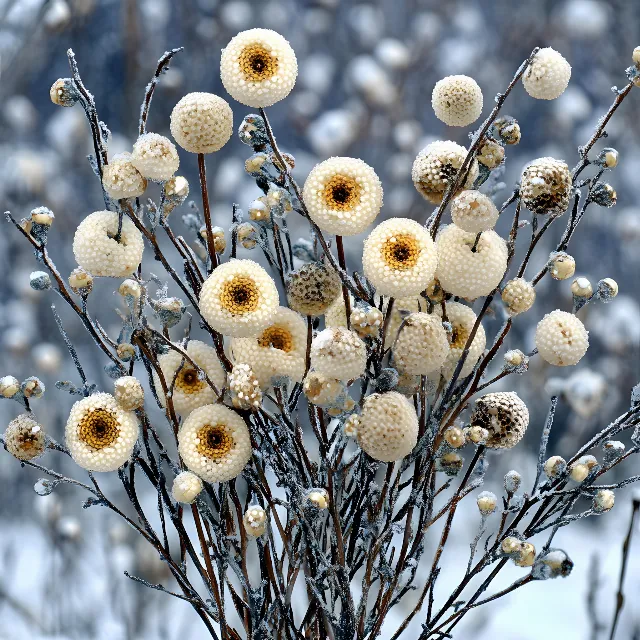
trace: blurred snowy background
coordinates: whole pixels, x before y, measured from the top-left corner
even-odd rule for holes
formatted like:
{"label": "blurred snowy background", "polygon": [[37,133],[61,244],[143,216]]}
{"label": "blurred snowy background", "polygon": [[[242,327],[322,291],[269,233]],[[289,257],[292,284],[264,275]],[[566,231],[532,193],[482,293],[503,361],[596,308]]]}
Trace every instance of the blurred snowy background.
{"label": "blurred snowy background", "polygon": [[[170,110],[183,94],[196,90],[218,93],[231,101],[237,126],[248,111],[225,94],[218,75],[219,51],[237,31],[257,26],[275,29],[289,39],[298,56],[300,75],[291,97],[268,110],[281,148],[296,157],[295,174],[301,182],[314,164],[332,155],[358,156],[376,168],[385,189],[384,217],[399,215],[424,220],[431,211],[411,184],[410,171],[416,152],[435,138],[467,143],[467,130],[448,128],[434,117],[429,101],[434,83],[443,76],[460,73],[474,76],[484,91],[486,116],[497,94],[536,45],[559,49],[574,67],[569,89],[555,102],[533,101],[518,85],[503,111],[521,122],[522,142],[508,149],[502,201],[508,197],[525,161],[548,154],[576,164],[578,145],[587,142],[598,118],[613,100],[611,85],[624,85],[633,47],[640,45],[640,4],[634,0],[530,0],[518,4],[504,0],[378,0],[374,3],[348,0],[0,0],[0,205],[20,219],[35,206],[48,205],[57,215],[48,246],[64,277],[74,268],[71,241],[77,224],[89,212],[102,208],[100,189],[86,160],[92,144],[81,108],[59,109],[49,101],[49,87],[56,78],[69,75],[65,50],[74,48],[84,81],[95,96],[99,115],[111,129],[110,155],[129,149],[136,137],[140,102],[157,60],[166,49],[184,45],[155,93],[148,130],[168,135]],[[164,565],[107,512],[83,513],[79,494],[65,489],[43,499],[32,491],[38,476],[4,454],[0,456],[0,639],[44,638],[123,639],[205,638],[189,606],[129,582],[121,573],[126,569],[155,583],[168,580]],[[577,273],[593,280],[615,277],[622,293],[609,305],[589,305],[581,314],[591,334],[591,348],[578,367],[562,370],[546,367],[534,358],[529,374],[510,383],[528,403],[533,418],[528,441],[514,452],[492,459],[493,490],[499,491],[502,474],[512,468],[530,473],[550,393],[563,393],[549,452],[570,457],[576,446],[626,408],[631,387],[640,379],[640,298],[638,288],[640,213],[636,187],[640,173],[640,104],[633,94],[613,118],[607,143],[620,151],[620,165],[609,177],[619,196],[615,209],[591,208],[569,250],[577,262]],[[618,495],[614,512],[591,523],[562,530],[556,539],[577,564],[571,579],[531,586],[473,615],[459,636],[470,640],[500,637],[518,640],[598,638],[586,604],[591,589],[598,620],[610,624],[622,541],[631,510],[629,493]],[[49,390],[35,408],[52,437],[60,438],[72,398],[54,390],[54,381],[74,375],[49,309],[53,296],[30,290],[28,273],[38,268],[24,240],[5,224],[0,235],[0,342],[2,375],[40,375]],[[215,224],[229,227],[233,201],[245,209],[259,192],[243,169],[248,150],[236,137],[208,163]],[[542,281],[534,310],[517,320],[505,346],[531,351],[535,321],[554,308],[571,309],[570,282]],[[101,362],[80,324],[60,310],[92,380],[107,386]],[[472,510],[458,518],[454,538],[463,556],[480,517]],[[106,330],[117,321],[114,296],[90,301]],[[640,637],[640,613],[631,605],[624,612],[618,638]],[[640,536],[632,555],[626,593],[640,590]],[[196,156],[181,153],[181,174],[187,177],[198,202]],[[558,237],[550,233],[530,271],[535,272]],[[2,425],[18,414],[17,404],[0,404]],[[352,266],[361,250],[360,237],[350,242]],[[172,224],[188,237],[177,211]],[[498,320],[486,324],[490,336],[498,329]]]}

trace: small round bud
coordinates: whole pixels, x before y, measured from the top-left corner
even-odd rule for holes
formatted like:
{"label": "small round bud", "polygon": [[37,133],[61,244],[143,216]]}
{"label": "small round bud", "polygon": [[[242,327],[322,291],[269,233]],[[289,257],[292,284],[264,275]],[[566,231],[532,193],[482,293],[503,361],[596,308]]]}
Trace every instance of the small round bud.
{"label": "small round bud", "polygon": [[[214,248],[217,254],[222,254],[226,248],[226,241],[223,228],[218,226],[214,226],[211,230],[213,238]],[[207,228],[203,225],[200,230],[199,234],[202,239],[206,244],[207,240]]]}
{"label": "small round bud", "polygon": [[634,48],[632,55],[632,60],[635,66],[639,68],[640,70],[640,46]]}
{"label": "small round bud", "polygon": [[489,169],[495,169],[503,162],[505,155],[504,147],[494,140],[488,138],[481,146],[477,158],[478,161]]}
{"label": "small round bud", "polygon": [[477,500],[477,505],[480,512],[483,516],[489,515],[495,512],[497,505],[497,499],[496,495],[492,493],[487,491],[483,491],[478,495]]}
{"label": "small round bud", "polygon": [[189,184],[186,178],[182,176],[174,176],[165,182],[165,196],[174,199],[179,199],[182,203],[189,196]]}
{"label": "small round bud", "polygon": [[597,295],[600,300],[604,302],[608,302],[617,296],[618,292],[618,285],[616,281],[610,278],[606,278],[599,281],[597,287]]}
{"label": "small round bud", "polygon": [[130,298],[136,300],[140,299],[143,290],[141,285],[136,280],[130,279],[126,279],[120,284],[118,291],[122,296],[126,298]]}
{"label": "small round bud", "polygon": [[622,442],[618,441],[606,441],[603,445],[604,455],[604,459],[606,463],[611,463],[620,458],[624,454],[625,450],[625,446]]}
{"label": "small round bud", "polygon": [[307,493],[306,498],[307,502],[319,510],[326,510],[329,506],[329,494],[325,489],[321,488],[314,488]]}
{"label": "small round bud", "polygon": [[152,302],[152,307],[163,325],[170,327],[174,326],[179,323],[186,309],[182,300],[176,297],[165,297]]}
{"label": "small round bud", "polygon": [[555,252],[550,255],[548,264],[552,278],[556,280],[564,280],[573,276],[575,272],[575,259],[571,256],[563,252]]}
{"label": "small round bud", "polygon": [[510,470],[504,477],[504,485],[505,489],[508,494],[513,494],[517,492],[521,485],[522,481],[522,476],[518,472],[514,470]]}
{"label": "small round bud", "polygon": [[72,107],[78,100],[78,94],[74,86],[71,78],[58,78],[52,85],[50,89],[50,98],[53,103],[59,106],[66,107]]}
{"label": "small round bud", "polygon": [[533,576],[537,579],[553,579],[559,577],[568,577],[573,569],[574,564],[565,552],[559,549],[550,549],[541,556],[537,558],[533,570]]}
{"label": "small round bud", "polygon": [[360,418],[358,414],[352,414],[343,422],[343,429],[346,436],[351,437],[357,437],[358,428],[360,424]]}
{"label": "small round bud", "polygon": [[250,219],[254,221],[261,221],[268,220],[270,215],[270,210],[267,204],[265,195],[260,197],[252,202],[248,209],[248,214]]}
{"label": "small round bud", "polygon": [[456,453],[450,452],[439,457],[436,462],[436,469],[443,472],[448,476],[456,476],[463,467],[464,461],[462,457]]}
{"label": "small round bud", "polygon": [[238,129],[238,134],[239,138],[243,143],[253,147],[255,149],[262,147],[269,144],[269,140],[263,119],[259,115],[253,114],[247,114]]}
{"label": "small round bud", "polygon": [[592,286],[590,282],[587,278],[583,277],[579,277],[574,280],[571,286],[571,290],[572,294],[576,297],[583,298],[590,298],[593,294],[593,290]]}
{"label": "small round bud", "polygon": [[124,362],[128,362],[135,358],[136,352],[135,346],[128,342],[124,342],[117,345],[116,349],[116,353],[119,359]]}
{"label": "small round bud", "polygon": [[515,119],[509,116],[503,116],[495,120],[493,127],[498,137],[506,144],[512,145],[520,143],[521,133],[519,124]]}
{"label": "small round bud", "polygon": [[20,383],[16,377],[8,375],[0,378],[0,395],[5,398],[9,399],[14,397],[20,390]]}
{"label": "small round bud", "polygon": [[266,153],[262,152],[258,152],[249,157],[245,162],[245,169],[247,173],[253,176],[259,176],[262,169],[265,164],[269,159]]}
{"label": "small round bud", "polygon": [[25,461],[32,460],[43,454],[46,448],[46,436],[42,427],[31,416],[31,414],[26,413],[19,416],[10,422],[4,434],[4,439],[5,445],[10,454],[16,458]]}
{"label": "small round bud", "polygon": [[617,150],[613,148],[605,148],[599,153],[597,158],[596,163],[603,167],[610,169],[615,168],[618,164],[619,158],[619,154]]}
{"label": "small round bud", "polygon": [[598,462],[594,455],[587,455],[582,457],[578,461],[578,463],[586,465],[590,471],[598,466]]}
{"label": "small round bud", "polygon": [[256,246],[257,242],[257,232],[254,226],[250,222],[245,222],[237,225],[237,239],[244,248],[250,250]]}
{"label": "small round bud", "polygon": [[515,537],[507,537],[502,541],[501,545],[501,549],[502,553],[508,556],[515,556],[520,554],[523,548],[523,543]]}
{"label": "small round bud", "polygon": [[535,547],[532,543],[527,542],[523,542],[521,552],[513,559],[515,565],[521,567],[529,567],[533,566],[535,559],[536,552]]}
{"label": "small round bud", "polygon": [[484,444],[487,440],[489,436],[489,431],[481,426],[476,425],[467,428],[464,430],[465,434],[467,440],[477,445]]}
{"label": "small round bud", "polygon": [[252,504],[247,509],[243,517],[243,525],[247,535],[256,538],[260,537],[266,532],[267,524],[267,514],[263,507],[258,504]]}
{"label": "small round bud", "polygon": [[525,361],[526,356],[522,351],[517,349],[507,351],[504,355],[504,360],[506,365],[510,367],[518,367],[522,365]]}
{"label": "small round bud", "polygon": [[598,205],[609,208],[614,206],[617,202],[617,194],[614,188],[610,184],[602,182],[597,182],[592,188],[589,195],[590,199]]}
{"label": "small round bud", "polygon": [[583,482],[588,476],[590,472],[589,468],[586,464],[578,463],[574,463],[570,468],[569,474],[572,480],[578,483]]}
{"label": "small round bud", "polygon": [[459,448],[465,445],[466,439],[463,430],[458,427],[449,427],[444,434],[444,439],[448,445],[454,448]]}
{"label": "small round bud", "polygon": [[84,297],[90,293],[93,287],[93,276],[80,267],[78,267],[72,271],[69,277],[68,281],[71,288],[74,292]]}
{"label": "small round bud", "polygon": [[45,385],[37,377],[33,376],[28,378],[23,381],[21,387],[23,395],[27,398],[31,398],[38,399],[44,394],[45,390]]}
{"label": "small round bud", "polygon": [[378,336],[383,320],[383,315],[381,311],[375,307],[368,305],[361,305],[352,309],[350,320],[352,327],[361,338],[372,337]]}
{"label": "small round bud", "polygon": [[141,408],[144,403],[144,391],[139,380],[132,376],[123,376],[116,380],[114,386],[114,396],[119,405],[127,411],[132,411]]}
{"label": "small round bud", "polygon": [[203,483],[200,477],[189,471],[183,471],[175,477],[172,487],[172,495],[175,500],[180,503],[189,504],[193,503],[203,488]]}
{"label": "small round bud", "polygon": [[533,284],[522,278],[516,278],[507,282],[504,287],[502,293],[502,299],[510,315],[516,315],[528,311],[534,304],[536,297],[536,293]]}
{"label": "small round bud", "polygon": [[615,495],[613,491],[604,489],[600,489],[594,496],[592,506],[593,510],[598,513],[603,513],[612,509],[615,501]]}
{"label": "small round bud", "polygon": [[37,207],[31,211],[31,217],[32,223],[44,226],[49,227],[53,224],[55,217],[52,211],[46,207]]}
{"label": "small round bud", "polygon": [[566,471],[567,467],[567,463],[562,457],[558,456],[552,456],[546,460],[543,466],[544,472],[548,478],[554,479],[559,477],[563,475]]}
{"label": "small round bud", "polygon": [[31,288],[37,291],[42,291],[51,288],[51,281],[50,277],[46,272],[40,271],[35,271],[30,274],[30,284]]}

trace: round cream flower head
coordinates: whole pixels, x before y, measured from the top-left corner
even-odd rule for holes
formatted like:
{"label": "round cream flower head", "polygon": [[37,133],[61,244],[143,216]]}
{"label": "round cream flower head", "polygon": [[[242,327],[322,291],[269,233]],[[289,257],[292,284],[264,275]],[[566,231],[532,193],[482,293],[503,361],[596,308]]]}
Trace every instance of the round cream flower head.
{"label": "round cream flower head", "polygon": [[585,354],[589,344],[588,333],[583,324],[575,315],[560,310],[556,310],[544,316],[537,326],[535,336],[535,343],[541,357],[550,364],[558,366],[568,366],[577,364]]}
{"label": "round cream flower head", "polygon": [[291,309],[305,315],[315,316],[323,314],[336,300],[341,293],[341,281],[334,269],[320,262],[311,262],[303,265],[298,269],[289,274],[286,283],[287,298]]}
{"label": "round cream flower head", "polygon": [[272,30],[256,28],[241,32],[233,38],[222,51],[220,69],[222,83],[230,95],[239,102],[250,107],[268,107],[285,98],[290,92],[295,84],[298,71],[297,61],[295,53],[286,39]]}
{"label": "round cream flower head", "polygon": [[528,311],[533,305],[536,298],[536,293],[532,284],[523,278],[515,278],[506,283],[502,292],[502,299],[510,315],[515,315]]}
{"label": "round cream flower head", "polygon": [[338,380],[346,381],[358,378],[364,373],[366,367],[367,353],[365,344],[355,332],[339,327],[325,329],[318,333],[312,341],[310,355],[312,368],[317,372]]}
{"label": "round cream flower head", "polygon": [[531,211],[537,214],[561,215],[568,209],[572,184],[572,178],[568,165],[563,161],[548,157],[544,157],[532,161],[524,167],[521,179],[520,195],[525,206]]}
{"label": "round cream flower head", "polygon": [[252,537],[256,538],[261,536],[265,533],[267,526],[267,514],[263,507],[257,504],[253,504],[248,507],[243,517],[243,525],[247,534]]}
{"label": "round cream flower head", "polygon": [[486,443],[487,448],[512,448],[522,439],[529,423],[529,413],[526,405],[515,392],[496,392],[484,395],[476,401],[470,420],[471,426],[479,426],[486,429],[489,433]]}
{"label": "round cream flower head", "polygon": [[65,436],[67,446],[75,462],[81,467],[91,471],[104,472],[115,471],[130,458],[138,435],[139,427],[136,415],[132,412],[124,410],[112,395],[105,393],[97,393],[75,403],[72,408],[66,425]]}
{"label": "round cream flower head", "polygon": [[399,461],[410,453],[416,445],[418,434],[418,419],[414,407],[404,396],[396,392],[392,391],[381,394],[374,393],[366,398],[361,415],[356,437],[361,448],[370,456],[378,461],[387,462]]}
{"label": "round cream flower head", "polygon": [[391,218],[378,225],[365,241],[363,252],[363,269],[366,276],[375,287],[379,294],[396,297],[404,297],[417,294],[424,290],[433,279],[438,263],[436,248],[427,229],[415,221],[405,218]]}
{"label": "round cream flower head", "polygon": [[187,151],[194,153],[212,153],[221,149],[229,140],[233,132],[233,115],[230,105],[222,98],[211,93],[196,92],[185,95],[172,109],[170,128],[172,136],[181,147]]}
{"label": "round cream flower head", "polygon": [[571,66],[561,54],[549,47],[540,49],[522,77],[522,81],[525,89],[530,96],[537,99],[551,100],[559,97],[567,88],[571,75]]}
{"label": "round cream flower head", "polygon": [[82,268],[94,276],[119,277],[128,277],[135,272],[142,259],[144,244],[143,238],[130,219],[123,217],[120,241],[114,240],[118,230],[118,213],[104,210],[92,213],[81,222],[74,235],[73,250],[76,261]]}
{"label": "round cream flower head", "polygon": [[176,476],[173,482],[172,489],[172,497],[178,502],[188,504],[192,504],[203,489],[203,483],[200,477],[189,471],[183,471]]}
{"label": "round cream flower head", "polygon": [[[446,359],[441,372],[446,379],[452,378],[477,318],[471,307],[455,302],[446,302],[446,314],[448,322],[452,324],[452,331],[449,354]],[[486,336],[484,328],[481,323],[477,330],[460,373],[460,379],[468,376],[473,370],[478,360],[486,348]],[[438,306],[434,310],[438,317],[442,315],[442,308]]]}
{"label": "round cream flower head", "polygon": [[493,228],[498,220],[499,214],[497,207],[489,197],[476,190],[463,190],[451,200],[451,212],[452,220],[456,226],[465,231],[476,234]]}
{"label": "round cream flower head", "polygon": [[473,78],[463,75],[452,75],[439,80],[435,85],[432,94],[432,104],[436,117],[449,126],[467,126],[473,123],[480,117],[483,106],[483,97],[481,89]]}
{"label": "round cream flower head", "polygon": [[221,404],[210,404],[195,409],[184,422],[178,434],[178,447],[179,453],[188,469],[206,481],[211,483],[228,481],[238,476],[251,458],[252,450],[249,430],[241,417],[235,412]]}
{"label": "round cream flower head", "polygon": [[205,320],[216,330],[225,335],[237,337],[245,337],[254,336],[269,326],[279,305],[279,296],[274,281],[262,267],[254,261],[244,259],[242,260],[231,260],[217,267],[203,284],[200,294],[200,309]]}
{"label": "round cream flower head", "polygon": [[403,324],[393,348],[394,364],[404,373],[416,375],[426,375],[440,369],[448,356],[450,348],[446,332],[442,324],[442,319],[438,316],[422,312],[413,313],[407,317]]}
{"label": "round cream flower head", "polygon": [[311,219],[324,231],[338,235],[348,236],[360,233],[375,220],[382,206],[383,200],[383,190],[379,179],[374,170],[360,159],[344,157],[332,157],[315,166],[309,174],[304,184],[303,197]]}
{"label": "round cream flower head", "polygon": [[249,365],[259,382],[261,389],[265,390],[273,384],[274,377],[287,376],[293,382],[301,382],[304,376],[305,368],[307,333],[307,325],[300,315],[286,307],[278,307],[270,325],[255,337],[243,338],[233,338],[230,346],[233,363],[245,363]]}
{"label": "round cream flower head", "polygon": [[144,403],[144,391],[139,380],[133,376],[122,376],[115,381],[114,386],[114,396],[119,404],[124,410],[129,411],[141,408]]}
{"label": "round cream flower head", "polygon": [[437,237],[438,265],[436,276],[444,290],[456,296],[472,299],[487,295],[498,286],[506,271],[508,253],[505,241],[493,230],[484,231],[476,245],[476,234],[463,231],[455,225],[448,225],[441,230]]}
{"label": "round cream flower head", "polygon": [[145,192],[147,185],[147,181],[139,172],[132,163],[131,154],[127,153],[116,154],[104,168],[103,175],[103,185],[109,196],[114,199],[131,198],[141,196]]}
{"label": "round cream flower head", "polygon": [[[467,155],[467,149],[451,141],[435,141],[426,146],[415,158],[412,169],[412,179],[416,188],[425,199],[434,204],[440,204],[446,190],[450,183],[454,182],[458,171],[462,165]],[[465,182],[459,187],[462,189],[471,188],[477,177],[479,171],[477,162],[474,158]]]}
{"label": "round cream flower head", "polygon": [[5,445],[9,453],[18,459],[23,461],[32,460],[43,454],[47,445],[46,435],[41,425],[33,419],[29,412],[18,416],[9,423],[3,437]]}
{"label": "round cream flower head", "polygon": [[179,166],[179,157],[175,145],[167,138],[155,133],[147,133],[139,137],[133,147],[132,162],[136,169],[146,178],[156,181],[167,181],[174,175]]}
{"label": "round cream flower head", "polygon": [[[159,356],[158,362],[168,389],[173,385],[172,401],[175,411],[180,414],[187,415],[196,408],[216,401],[216,396],[206,380],[200,378],[196,369],[178,352],[171,348],[167,353]],[[190,340],[184,350],[187,354],[206,374],[219,391],[224,387],[226,378],[215,349],[203,342],[196,340]],[[158,397],[162,404],[166,405],[160,378],[154,370],[154,383]]]}

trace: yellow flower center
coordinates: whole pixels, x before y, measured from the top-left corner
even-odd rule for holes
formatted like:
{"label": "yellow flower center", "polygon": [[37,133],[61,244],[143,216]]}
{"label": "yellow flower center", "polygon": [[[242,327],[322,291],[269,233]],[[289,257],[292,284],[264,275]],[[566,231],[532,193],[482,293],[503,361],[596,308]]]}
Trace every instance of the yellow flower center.
{"label": "yellow flower center", "polygon": [[398,234],[386,240],[382,248],[382,256],[386,265],[393,269],[400,270],[407,270],[412,268],[417,264],[420,254],[420,247],[418,242],[415,237],[409,234]]}
{"label": "yellow flower center", "polygon": [[234,444],[234,440],[224,424],[218,424],[214,425],[206,424],[199,429],[197,435],[198,442],[197,446],[197,450],[200,454],[217,461],[225,457],[231,450]]}
{"label": "yellow flower center", "polygon": [[258,343],[260,347],[272,347],[289,353],[293,348],[293,338],[291,332],[285,327],[276,325],[272,325],[263,332],[258,339]]}
{"label": "yellow flower center", "polygon": [[253,82],[261,82],[270,79],[277,73],[279,64],[277,57],[260,43],[252,43],[244,48],[240,54],[238,61],[241,70],[246,79]]}
{"label": "yellow flower center", "polygon": [[359,204],[362,189],[358,182],[351,177],[338,174],[332,177],[325,185],[323,195],[323,199],[327,206],[333,210],[346,211],[354,209]]}
{"label": "yellow flower center", "polygon": [[460,349],[464,349],[470,334],[468,328],[463,325],[459,324],[452,324],[452,330],[451,347]]}
{"label": "yellow flower center", "polygon": [[186,394],[194,394],[199,392],[207,386],[204,380],[199,379],[197,371],[191,368],[184,367],[177,375],[174,387],[182,392]]}
{"label": "yellow flower center", "polygon": [[78,429],[78,435],[80,440],[95,450],[100,450],[113,444],[117,439],[120,433],[119,425],[115,415],[106,409],[102,408],[97,408],[87,413],[80,422]]}
{"label": "yellow flower center", "polygon": [[242,315],[256,311],[258,307],[260,299],[258,288],[254,280],[246,276],[239,275],[224,284],[221,292],[220,301],[223,308],[227,311],[235,315]]}

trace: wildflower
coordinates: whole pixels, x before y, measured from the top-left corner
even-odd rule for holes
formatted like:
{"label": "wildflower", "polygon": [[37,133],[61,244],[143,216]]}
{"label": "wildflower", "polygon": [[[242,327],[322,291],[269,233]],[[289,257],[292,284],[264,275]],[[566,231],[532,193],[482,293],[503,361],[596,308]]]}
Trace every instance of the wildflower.
{"label": "wildflower", "polygon": [[129,459],[138,436],[138,421],[134,413],[123,409],[112,395],[105,393],[97,393],[75,403],[72,408],[65,429],[66,444],[75,462],[84,469],[101,472],[115,471]]}
{"label": "wildflower", "polygon": [[505,154],[504,147],[493,139],[486,139],[481,145],[478,153],[476,157],[477,161],[486,167],[491,170],[496,168],[501,165],[504,160]]}
{"label": "wildflower", "polygon": [[313,316],[322,315],[341,294],[341,282],[339,277],[333,269],[320,262],[311,262],[305,264],[288,275],[286,283],[287,298],[291,309],[305,315]]}
{"label": "wildflower", "polygon": [[529,567],[533,566],[535,560],[536,552],[535,547],[532,543],[528,542],[523,542],[522,547],[519,553],[513,559],[514,565],[521,567]]}
{"label": "wildflower", "polygon": [[[205,379],[200,377],[199,373],[177,350],[171,349],[167,353],[160,356],[158,362],[167,388],[173,390],[171,395],[175,411],[183,415],[187,415],[196,408],[212,403],[216,398],[213,391]],[[184,350],[192,361],[209,377],[219,391],[225,383],[225,373],[221,366],[215,349],[203,342],[196,340],[190,340]],[[154,372],[154,384],[160,400],[164,407],[166,402],[158,374]]]}
{"label": "wildflower", "polygon": [[[471,308],[460,303],[452,302],[446,302],[446,317],[452,328],[449,353],[442,367],[442,375],[449,380],[453,375],[475,324],[477,317]],[[483,325],[479,324],[468,353],[459,375],[463,378],[469,375],[473,370],[478,360],[484,351],[486,344],[486,336]],[[442,307],[436,307],[435,314],[442,316]]]}
{"label": "wildflower", "polygon": [[491,198],[475,190],[464,190],[454,197],[451,203],[451,214],[454,224],[462,230],[476,234],[490,229],[494,227],[498,219],[499,214],[497,209]]}
{"label": "wildflower", "polygon": [[118,229],[118,214],[110,211],[97,211],[86,217],[79,225],[74,235],[73,250],[76,261],[86,271],[94,276],[119,277],[126,277],[132,275],[136,270],[142,259],[144,243],[141,233],[136,229],[132,221],[125,217],[122,221],[121,234],[119,240],[115,239]]}
{"label": "wildflower", "polygon": [[[426,146],[417,156],[412,167],[412,179],[416,188],[426,200],[434,204],[439,204],[442,200],[444,193],[450,184],[456,180],[457,172],[461,167],[467,155],[467,149],[451,141],[436,141]],[[471,188],[478,175],[478,167],[477,162],[474,158],[471,165],[464,183],[460,185],[460,189]]]}
{"label": "wildflower", "polygon": [[515,392],[496,392],[487,394],[476,400],[474,408],[470,418],[470,423],[487,429],[489,436],[486,443],[486,447],[500,449],[509,449],[513,447],[522,439],[529,423],[529,413],[526,405]]}
{"label": "wildflower", "polygon": [[354,235],[362,232],[374,221],[382,206],[383,192],[379,178],[373,169],[361,160],[347,157],[333,157],[315,166],[309,174],[304,184],[303,197],[311,219],[324,231],[344,236]]}
{"label": "wildflower", "polygon": [[481,115],[483,104],[483,97],[481,89],[474,79],[463,75],[454,75],[443,78],[436,83],[432,93],[432,104],[436,117],[447,125],[454,126],[468,126],[477,120]]}
{"label": "wildflower", "polygon": [[93,277],[86,271],[80,267],[78,267],[72,271],[68,279],[69,285],[74,292],[84,297],[90,293],[93,287]]}
{"label": "wildflower", "polygon": [[6,448],[15,458],[25,461],[33,460],[43,454],[47,445],[45,432],[41,425],[33,419],[32,414],[25,413],[12,420],[7,427],[3,437]]}
{"label": "wildflower", "polygon": [[274,31],[265,29],[251,29],[237,34],[222,51],[220,70],[222,83],[231,96],[239,102],[251,107],[268,107],[285,98],[291,91],[295,83],[298,70],[295,53],[286,39]]}
{"label": "wildflower", "polygon": [[527,311],[533,306],[536,296],[535,290],[532,284],[523,278],[515,278],[506,283],[502,292],[502,299],[510,315],[517,315]]}
{"label": "wildflower", "polygon": [[141,296],[143,291],[142,287],[138,281],[131,279],[126,279],[119,285],[118,292],[126,299],[139,300]]}
{"label": "wildflower", "polygon": [[232,359],[234,363],[245,363],[249,365],[259,382],[261,389],[265,390],[272,385],[275,377],[286,376],[294,382],[301,382],[305,372],[305,366],[307,335],[307,328],[306,324],[299,314],[286,307],[278,307],[270,325],[255,337],[243,338],[233,338],[231,342]]}
{"label": "wildflower", "polygon": [[14,397],[20,390],[20,383],[16,377],[8,375],[0,378],[0,395],[4,397],[9,399]]}
{"label": "wildflower", "polygon": [[246,532],[249,536],[256,538],[260,537],[266,532],[267,524],[267,514],[263,507],[257,504],[252,504],[247,509],[243,517],[243,525]]}
{"label": "wildflower", "polygon": [[343,401],[347,393],[345,385],[340,381],[332,377],[320,373],[316,371],[310,371],[305,378],[303,386],[303,390],[309,402],[323,408],[327,408],[340,405]]}
{"label": "wildflower", "polygon": [[463,446],[466,442],[466,437],[464,431],[458,427],[454,426],[446,429],[443,436],[444,440],[450,447],[455,448],[459,448]]}
{"label": "wildflower", "polygon": [[412,220],[404,218],[391,218],[378,225],[365,240],[362,259],[364,272],[379,294],[395,297],[404,297],[418,294],[426,288],[433,280],[438,262],[436,249],[429,233],[423,226]]}
{"label": "wildflower", "polygon": [[438,266],[436,275],[443,288],[451,294],[469,299],[487,295],[497,287],[505,273],[507,265],[507,249],[505,241],[493,230],[484,231],[478,241],[476,234],[466,232],[453,225],[448,225],[439,232],[436,242],[438,257]]}
{"label": "wildflower", "polygon": [[235,363],[228,377],[232,403],[235,408],[244,410],[257,408],[261,405],[262,399],[262,392],[260,388],[260,384],[251,367],[245,363]]}
{"label": "wildflower", "polygon": [[584,277],[580,277],[575,279],[572,283],[571,287],[571,291],[574,296],[578,298],[590,298],[593,294],[593,288],[590,281]]}
{"label": "wildflower", "polygon": [[325,329],[318,333],[312,342],[310,355],[312,368],[319,373],[344,381],[356,379],[363,375],[366,367],[367,353],[365,345],[355,332],[339,327]]}
{"label": "wildflower", "polygon": [[610,510],[613,508],[615,500],[615,495],[613,491],[605,489],[598,490],[593,499],[592,507],[595,512],[602,513]]}
{"label": "wildflower", "polygon": [[497,498],[495,494],[491,492],[487,491],[483,491],[478,495],[477,500],[477,505],[480,512],[484,517],[493,513],[494,513],[497,507]]}
{"label": "wildflower", "polygon": [[122,376],[115,381],[114,386],[114,396],[119,405],[126,411],[130,411],[141,408],[144,403],[144,391],[139,380],[133,376]]}
{"label": "wildflower", "polygon": [[572,480],[578,483],[583,482],[588,476],[590,472],[589,466],[584,463],[574,463],[569,470],[569,474]]}
{"label": "wildflower", "polygon": [[559,97],[567,88],[571,75],[571,66],[563,56],[552,48],[548,47],[539,50],[523,75],[522,80],[525,89],[530,96],[537,99],[551,100]]}
{"label": "wildflower", "polygon": [[103,185],[109,196],[115,200],[127,198],[134,198],[143,195],[147,186],[147,181],[140,173],[133,164],[131,154],[127,153],[116,154],[104,168],[103,175]]}
{"label": "wildflower", "polygon": [[558,280],[564,280],[573,276],[575,272],[575,259],[564,252],[554,252],[550,254],[548,265],[550,273],[552,278]]}
{"label": "wildflower", "polygon": [[241,417],[235,412],[221,404],[209,404],[193,410],[184,422],[178,434],[179,452],[187,468],[207,482],[225,482],[238,476],[251,458],[252,452],[249,430]]}
{"label": "wildflower", "polygon": [[418,419],[412,403],[399,393],[391,391],[383,394],[374,393],[367,397],[364,403],[357,434],[357,439],[360,446],[368,455],[377,460],[385,462],[392,462],[400,460],[409,454],[416,446],[418,434]]}
{"label": "wildflower", "polygon": [[67,107],[72,107],[77,102],[79,97],[71,78],[58,78],[52,85],[50,89],[50,97],[52,102],[58,106]]}
{"label": "wildflower", "polygon": [[179,157],[175,145],[167,138],[155,133],[146,133],[139,137],[134,145],[131,160],[134,166],[145,178],[157,181],[167,181],[174,175],[179,166]]}
{"label": "wildflower", "polygon": [[206,321],[215,329],[225,335],[240,337],[254,336],[269,326],[279,305],[279,297],[274,281],[263,268],[252,260],[232,260],[217,267],[203,284],[200,294],[200,302],[201,312]]}
{"label": "wildflower", "polygon": [[577,364],[585,354],[589,345],[588,334],[583,324],[575,315],[558,310],[545,315],[536,327],[535,342],[541,357],[550,364],[558,366],[567,366]]}
{"label": "wildflower", "polygon": [[409,315],[405,320],[399,333],[393,348],[394,362],[403,372],[416,375],[425,375],[440,370],[448,355],[450,349],[447,334],[442,325],[442,320],[439,316],[418,312]]}
{"label": "wildflower", "polygon": [[172,111],[170,127],[171,133],[176,142],[185,150],[193,153],[202,154],[212,153],[218,151],[228,142],[233,132],[233,115],[230,105],[222,98],[211,93],[195,92],[186,95],[176,104]]}
{"label": "wildflower", "polygon": [[565,162],[549,157],[545,157],[534,160],[525,166],[521,178],[520,195],[525,206],[534,213],[539,214],[561,215],[567,210],[572,186],[572,180],[569,168]]}
{"label": "wildflower", "polygon": [[496,119],[493,124],[493,128],[500,140],[509,145],[518,144],[521,138],[521,132],[520,127],[516,119],[510,116],[503,116]]}
{"label": "wildflower", "polygon": [[172,497],[178,502],[188,504],[192,504],[203,489],[203,483],[201,478],[190,471],[183,471],[177,475],[174,479],[172,487]]}
{"label": "wildflower", "polygon": [[383,314],[379,309],[365,303],[361,303],[355,307],[352,307],[350,319],[351,326],[361,338],[374,337],[379,335],[381,326],[383,321]]}

